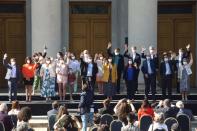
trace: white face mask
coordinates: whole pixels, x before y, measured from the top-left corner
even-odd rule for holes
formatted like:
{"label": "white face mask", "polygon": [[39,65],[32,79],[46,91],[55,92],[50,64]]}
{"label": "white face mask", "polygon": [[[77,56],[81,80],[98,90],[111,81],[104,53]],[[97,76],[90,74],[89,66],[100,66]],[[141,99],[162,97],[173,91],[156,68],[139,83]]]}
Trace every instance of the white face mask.
{"label": "white face mask", "polygon": [[119,52],[115,52],[115,55],[119,55]]}
{"label": "white face mask", "polygon": [[132,61],[128,61],[128,64],[132,64]]}
{"label": "white face mask", "polygon": [[75,58],[75,56],[73,56],[70,58],[74,60]]}
{"label": "white face mask", "polygon": [[88,62],[91,63],[92,61],[92,59],[88,59]]}
{"label": "white face mask", "polygon": [[11,64],[13,67],[16,63],[17,62],[11,62]]}
{"label": "white face mask", "polygon": [[183,62],[183,65],[187,65],[187,62]]}
{"label": "white face mask", "polygon": [[168,60],[168,58],[164,58],[164,61],[167,62]]}
{"label": "white face mask", "polygon": [[151,60],[150,59],[149,55],[148,57],[146,57],[147,60]]}
{"label": "white face mask", "polygon": [[132,54],[133,52],[135,55],[136,51],[137,50],[132,50]]}
{"label": "white face mask", "polygon": [[151,49],[150,51],[149,49],[151,55],[152,54],[154,53],[154,50]]}
{"label": "white face mask", "polygon": [[103,57],[100,57],[100,60],[103,60]]}
{"label": "white face mask", "polygon": [[111,63],[112,61],[112,59],[108,59],[108,62]]}
{"label": "white face mask", "polygon": [[27,64],[30,64],[30,60],[27,60]]}
{"label": "white face mask", "polygon": [[183,54],[183,52],[179,52],[179,55],[182,56]]}
{"label": "white face mask", "polygon": [[46,61],[47,64],[50,64],[50,61]]}

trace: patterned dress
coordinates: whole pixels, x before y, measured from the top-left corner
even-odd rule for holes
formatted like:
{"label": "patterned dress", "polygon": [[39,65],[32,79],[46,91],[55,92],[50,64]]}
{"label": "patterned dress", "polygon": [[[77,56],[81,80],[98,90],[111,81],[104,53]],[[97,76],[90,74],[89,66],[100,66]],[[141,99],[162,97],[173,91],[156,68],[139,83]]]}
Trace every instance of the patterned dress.
{"label": "patterned dress", "polygon": [[189,92],[190,86],[190,77],[187,73],[186,68],[183,68],[182,73],[181,71],[182,75],[182,76],[180,80],[180,90],[181,94],[183,92]]}
{"label": "patterned dress", "polygon": [[56,93],[55,92],[55,72],[53,68],[54,67],[48,66],[50,67],[46,67],[45,64],[43,67],[42,65],[41,72],[42,74],[43,72],[43,79],[41,91],[41,96],[44,97],[54,97]]}

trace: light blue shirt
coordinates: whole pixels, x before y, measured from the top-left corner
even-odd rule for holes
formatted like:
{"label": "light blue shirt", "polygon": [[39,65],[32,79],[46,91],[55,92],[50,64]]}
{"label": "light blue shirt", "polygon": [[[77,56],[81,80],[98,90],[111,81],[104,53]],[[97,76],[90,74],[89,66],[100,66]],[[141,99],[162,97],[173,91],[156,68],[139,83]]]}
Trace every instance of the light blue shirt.
{"label": "light blue shirt", "polygon": [[153,73],[150,65],[150,60],[147,60],[148,68],[148,74],[152,74]]}
{"label": "light blue shirt", "polygon": [[16,65],[14,66],[12,66],[11,74],[11,78],[16,78]]}
{"label": "light blue shirt", "polygon": [[93,66],[93,64],[91,63],[88,64],[87,76],[92,76]]}
{"label": "light blue shirt", "polygon": [[171,74],[171,70],[168,62],[165,62],[166,72],[165,73],[166,75],[170,75]]}

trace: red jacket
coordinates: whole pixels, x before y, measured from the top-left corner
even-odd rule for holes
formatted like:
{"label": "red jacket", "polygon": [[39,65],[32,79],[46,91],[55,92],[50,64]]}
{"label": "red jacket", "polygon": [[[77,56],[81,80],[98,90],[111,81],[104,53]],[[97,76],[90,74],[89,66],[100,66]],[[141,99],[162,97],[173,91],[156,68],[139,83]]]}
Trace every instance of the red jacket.
{"label": "red jacket", "polygon": [[149,115],[153,117],[154,117],[154,112],[152,108],[150,107],[146,108],[140,108],[138,111],[138,118],[139,122],[141,118],[143,115]]}

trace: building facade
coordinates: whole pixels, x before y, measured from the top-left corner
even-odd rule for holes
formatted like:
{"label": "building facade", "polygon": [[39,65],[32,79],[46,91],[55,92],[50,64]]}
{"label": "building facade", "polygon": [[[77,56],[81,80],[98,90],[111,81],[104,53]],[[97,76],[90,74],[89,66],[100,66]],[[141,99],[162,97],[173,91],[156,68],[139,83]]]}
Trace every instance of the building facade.
{"label": "building facade", "polygon": [[[138,47],[138,52],[140,52],[142,47],[148,48],[150,45],[157,47],[158,53],[171,50],[177,52],[179,48],[184,47],[190,42],[195,61],[192,67],[193,73],[191,83],[192,81],[192,86],[197,86],[196,69],[197,64],[196,63],[197,35],[196,31],[197,31],[196,25],[197,5],[195,0],[115,0],[0,0],[0,53],[1,57],[6,51],[11,57],[16,57],[19,64],[23,65],[25,56],[30,56],[35,52],[42,51],[46,44],[49,57],[50,56],[55,56],[56,52],[60,51],[69,50],[78,54],[84,49],[88,49],[93,54],[97,52],[105,52],[108,41],[111,41],[113,48],[119,47],[123,52],[124,48],[124,44],[126,43],[130,46],[134,45]],[[5,70],[1,65],[0,67],[0,83],[5,83],[4,78]],[[140,82],[143,82],[142,76]]]}

